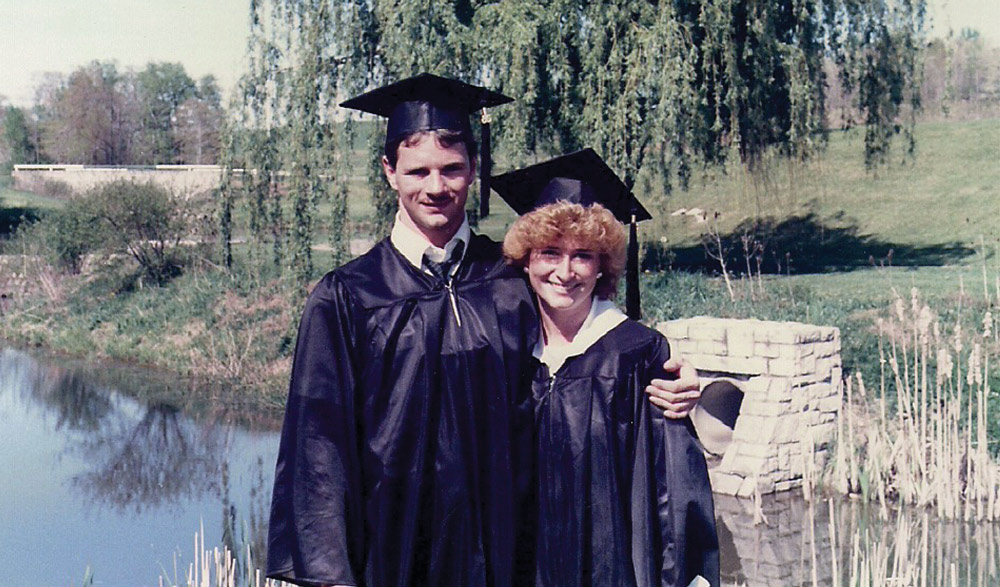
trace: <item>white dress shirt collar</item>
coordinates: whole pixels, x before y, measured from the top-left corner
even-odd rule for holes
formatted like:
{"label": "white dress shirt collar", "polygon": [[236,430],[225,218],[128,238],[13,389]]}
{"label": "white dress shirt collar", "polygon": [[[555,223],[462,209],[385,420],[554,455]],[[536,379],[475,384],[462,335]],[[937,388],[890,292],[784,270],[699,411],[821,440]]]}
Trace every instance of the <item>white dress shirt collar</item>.
{"label": "white dress shirt collar", "polygon": [[571,343],[564,346],[553,347],[544,343],[544,336],[539,336],[532,354],[548,367],[551,375],[555,375],[568,358],[583,354],[602,337],[614,328],[626,320],[626,316],[612,301],[594,298],[591,307],[590,312]]}
{"label": "white dress shirt collar", "polygon": [[[456,233],[443,248],[434,246],[425,236],[404,222],[401,217],[402,212],[398,212],[390,235],[390,243],[415,267],[421,270],[424,254],[432,261],[441,262],[447,259],[457,245],[460,240],[463,244],[463,250],[460,259],[464,258],[471,236],[471,231],[466,217]],[[452,270],[456,271],[459,263],[456,263]]]}

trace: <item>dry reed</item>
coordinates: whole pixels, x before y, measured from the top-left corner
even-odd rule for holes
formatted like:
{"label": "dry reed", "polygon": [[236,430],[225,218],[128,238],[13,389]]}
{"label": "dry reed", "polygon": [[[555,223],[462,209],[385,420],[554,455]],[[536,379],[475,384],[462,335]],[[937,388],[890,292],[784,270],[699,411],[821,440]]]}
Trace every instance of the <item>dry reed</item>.
{"label": "dry reed", "polygon": [[[833,567],[829,575],[833,586],[847,585],[854,587],[896,586],[917,587],[995,587],[1000,579],[1000,524],[985,522],[970,522],[940,519],[929,509],[917,511],[911,509],[895,511],[880,524],[873,522],[850,507],[835,507],[834,500],[829,500],[829,537],[834,550]],[[838,568],[838,560],[849,561],[843,579]]]}
{"label": "dry reed", "polygon": [[[890,502],[930,508],[941,518],[1000,522],[1000,463],[990,455],[987,428],[989,420],[990,370],[998,355],[992,311],[986,309],[979,332],[963,333],[960,323],[954,326],[950,335],[944,332],[937,315],[920,299],[918,290],[912,289],[908,305],[897,293],[888,319],[878,319],[880,339],[879,356],[883,376],[877,390],[868,390],[860,374],[846,382],[846,398],[832,470],[832,486],[845,493],[857,494],[878,502],[884,517]],[[895,413],[890,413],[887,397],[891,388],[896,393]]]}
{"label": "dry reed", "polygon": [[204,526],[194,536],[194,560],[189,564],[182,582],[178,580],[175,555],[173,579],[160,574],[158,587],[292,587],[286,583],[264,578],[261,571],[253,562],[253,554],[249,545],[246,546],[244,572],[240,573],[237,559],[226,545],[209,550],[204,547]]}

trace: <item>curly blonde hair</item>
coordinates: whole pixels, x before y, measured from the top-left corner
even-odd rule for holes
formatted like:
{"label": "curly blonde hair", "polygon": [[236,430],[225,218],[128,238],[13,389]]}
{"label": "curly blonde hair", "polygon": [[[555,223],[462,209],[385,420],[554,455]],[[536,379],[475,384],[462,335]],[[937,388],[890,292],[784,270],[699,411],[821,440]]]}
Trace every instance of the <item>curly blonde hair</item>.
{"label": "curly blonde hair", "polygon": [[587,207],[574,203],[560,201],[536,209],[518,218],[508,230],[503,243],[503,254],[509,264],[519,267],[526,267],[532,250],[552,245],[564,238],[582,243],[599,254],[601,275],[598,279],[594,291],[596,296],[602,299],[613,299],[617,293],[618,282],[624,271],[626,260],[626,232],[624,226],[605,208],[598,203]]}

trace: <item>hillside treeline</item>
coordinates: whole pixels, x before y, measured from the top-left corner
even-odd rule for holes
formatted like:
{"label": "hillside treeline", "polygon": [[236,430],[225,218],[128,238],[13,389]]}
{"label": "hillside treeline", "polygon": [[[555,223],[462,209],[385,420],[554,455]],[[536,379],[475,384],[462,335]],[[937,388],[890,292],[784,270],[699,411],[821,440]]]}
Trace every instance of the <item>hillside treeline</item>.
{"label": "hillside treeline", "polygon": [[[973,29],[963,29],[958,34],[929,40],[922,48],[920,54],[920,108],[916,115],[918,121],[965,120],[1000,117],[1000,49],[985,41],[979,32]],[[828,75],[829,85],[826,109],[833,125],[847,127],[857,124],[860,120],[852,92],[845,92],[835,75]],[[827,69],[832,71],[834,64],[830,62]]]}
{"label": "hillside treeline", "polygon": [[67,75],[52,73],[46,75],[35,91],[35,103],[30,109],[7,106],[0,111],[0,164],[8,170],[12,164],[49,162],[102,165],[191,164],[215,163],[218,157],[220,127],[223,117],[220,90],[213,75],[194,81],[179,63],[149,63],[144,69],[120,71],[114,62],[93,61]]}

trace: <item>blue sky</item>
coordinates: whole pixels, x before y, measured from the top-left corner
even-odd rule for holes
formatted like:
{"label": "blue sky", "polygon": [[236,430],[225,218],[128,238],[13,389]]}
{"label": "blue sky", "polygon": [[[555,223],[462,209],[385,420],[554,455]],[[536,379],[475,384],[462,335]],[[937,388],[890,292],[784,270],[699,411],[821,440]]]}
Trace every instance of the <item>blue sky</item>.
{"label": "blue sky", "polygon": [[[215,75],[224,91],[231,89],[243,68],[243,56],[248,28],[248,0],[0,0],[0,93],[8,102],[23,106],[32,104],[35,88],[45,72],[67,73],[92,60],[115,60],[121,69],[141,69],[150,61],[180,62],[194,79],[209,74]],[[950,28],[957,31],[964,27],[976,27],[993,45],[1000,45],[1000,0],[928,0],[933,26],[932,34],[942,35]]]}

